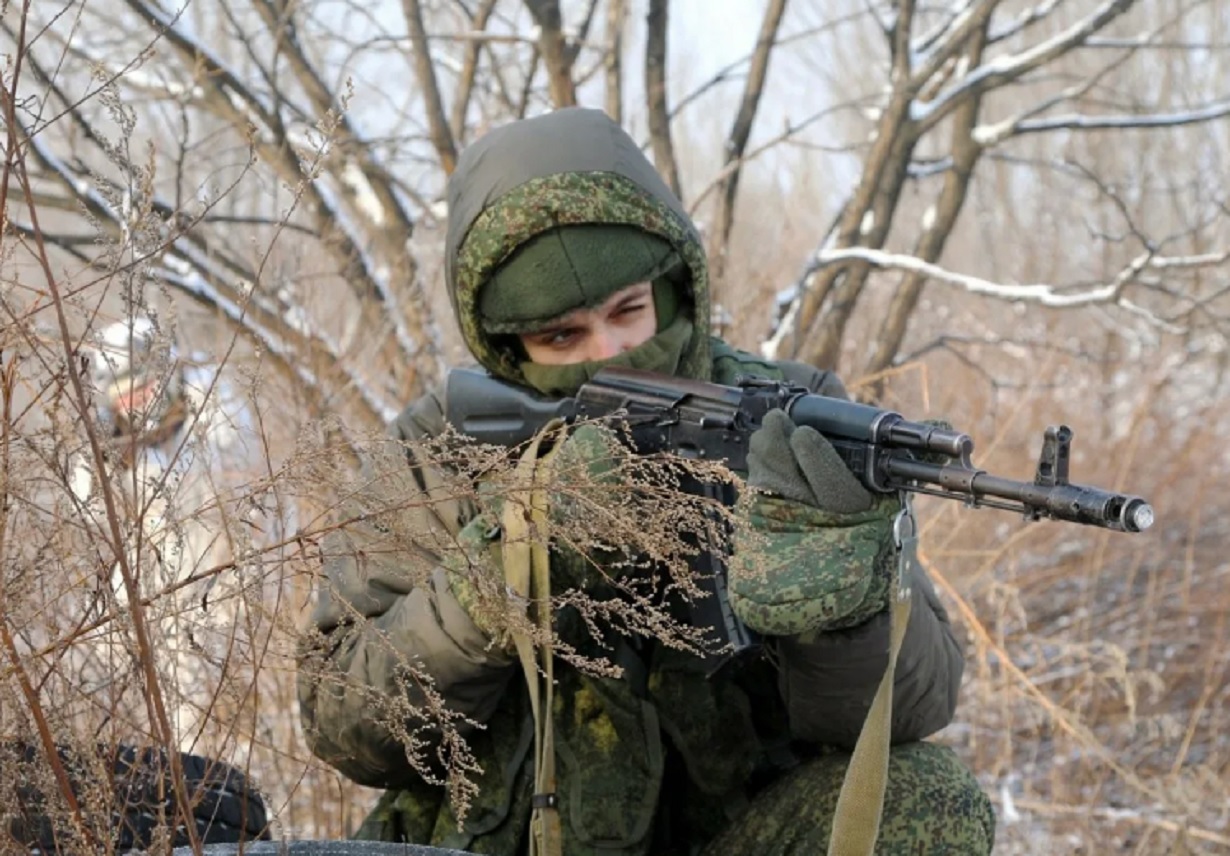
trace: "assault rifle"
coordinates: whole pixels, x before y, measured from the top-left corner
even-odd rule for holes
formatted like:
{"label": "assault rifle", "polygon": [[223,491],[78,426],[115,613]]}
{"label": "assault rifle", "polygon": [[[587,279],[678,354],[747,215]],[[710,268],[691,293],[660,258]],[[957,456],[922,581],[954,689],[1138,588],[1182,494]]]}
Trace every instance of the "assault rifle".
{"label": "assault rifle", "polygon": [[[1046,518],[1126,532],[1142,532],[1154,523],[1154,509],[1142,498],[1069,482],[1072,430],[1064,425],[1047,427],[1033,482],[1019,481],[991,474],[972,465],[973,440],[967,434],[926,423],[907,420],[892,410],[815,394],[787,383],[757,378],[742,378],[735,387],[617,367],[602,369],[571,398],[553,399],[494,378],[480,370],[459,369],[449,372],[446,395],[446,418],[457,430],[483,443],[513,447],[527,441],[551,419],[559,417],[570,423],[597,419],[621,428],[637,453],[673,452],[686,458],[721,460],[733,470],[747,471],[748,439],[771,409],[782,408],[797,425],[812,426],[827,439],[849,469],[869,491],[917,493],[958,500],[971,507],[988,507],[1018,511],[1031,520]],[[712,560],[713,597],[704,608],[712,613],[699,624],[722,630],[736,653],[753,645],[752,637],[729,610],[720,560]]]}
{"label": "assault rifle", "polygon": [[812,426],[830,442],[850,470],[868,490],[881,493],[912,492],[959,500],[972,507],[992,507],[1017,511],[1032,519],[1048,518],[1127,532],[1141,532],[1154,523],[1153,508],[1142,498],[1069,482],[1069,464],[1073,432],[1066,425],[1047,427],[1034,481],[1027,483],[993,475],[972,465],[973,441],[967,434],[925,423],[908,421],[894,411],[816,394],[782,382],[749,377],[729,386],[617,367],[601,369],[573,398],[551,399],[470,368],[451,371],[447,380],[446,417],[457,430],[484,443],[514,447],[530,439],[549,419],[613,421],[626,427],[636,451],[643,453],[670,451],[685,457],[722,460],[732,469],[746,472],[748,439],[771,409],[782,408],[797,425]]}

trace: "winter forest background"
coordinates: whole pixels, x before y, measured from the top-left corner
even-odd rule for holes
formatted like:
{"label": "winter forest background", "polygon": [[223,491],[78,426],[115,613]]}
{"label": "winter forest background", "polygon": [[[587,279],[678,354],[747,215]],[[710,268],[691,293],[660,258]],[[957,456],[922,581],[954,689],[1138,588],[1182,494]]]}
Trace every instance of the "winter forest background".
{"label": "winter forest background", "polygon": [[[332,0],[4,0],[0,214],[0,734],[190,745],[247,768],[265,792],[280,837],[345,836],[376,799],[308,756],[295,712],[293,647],[307,610],[319,539],[357,452],[401,406],[464,358],[442,285],[443,187],[460,149],[497,123],[572,103],[603,108],[629,128],[693,213],[710,248],[720,329],[736,346],[837,368],[857,395],[919,419],[942,416],[976,438],[975,462],[1001,475],[1030,479],[1047,424],[1074,427],[1073,479],[1147,496],[1159,523],[1135,537],[924,500],[923,556],[968,644],[967,678],[957,722],[940,736],[969,761],[997,806],[1002,853],[1230,853],[1230,564],[1227,341],[1230,300],[1230,5],[1222,0],[861,0],[407,0],[373,3]],[[135,311],[149,311],[185,360],[217,375],[205,392],[242,401],[241,443],[208,462],[214,498],[201,509],[232,547],[227,562],[194,569],[229,599],[188,605],[230,615],[225,657],[201,656],[205,724],[186,737],[165,712],[187,689],[149,663],[171,591],[126,606],[108,580],[136,531],[102,486],[87,502],[72,491],[71,460],[90,457],[94,417],[79,361],[98,329]]]}

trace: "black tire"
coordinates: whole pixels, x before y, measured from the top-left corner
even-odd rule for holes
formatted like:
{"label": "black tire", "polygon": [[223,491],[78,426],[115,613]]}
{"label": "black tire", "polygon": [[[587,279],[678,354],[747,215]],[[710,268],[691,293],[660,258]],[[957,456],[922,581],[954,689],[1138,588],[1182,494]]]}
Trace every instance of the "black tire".
{"label": "black tire", "polygon": [[[9,835],[35,854],[84,854],[95,848],[119,852],[188,845],[191,840],[178,812],[168,757],[158,749],[121,746],[106,760],[108,752],[100,747],[92,758],[62,747],[57,750],[79,803],[89,802],[92,810],[83,810],[94,846],[85,846],[64,810],[62,798],[50,803],[34,782],[47,782],[47,766],[40,752],[29,744],[7,744],[0,755],[0,768],[16,772],[16,811],[9,817]],[[179,753],[197,841],[204,843],[237,843],[269,838],[266,809],[260,796],[240,770],[231,765],[203,757]],[[100,761],[112,769],[109,791],[89,786],[101,770]],[[97,808],[100,796],[108,801],[109,817]]]}

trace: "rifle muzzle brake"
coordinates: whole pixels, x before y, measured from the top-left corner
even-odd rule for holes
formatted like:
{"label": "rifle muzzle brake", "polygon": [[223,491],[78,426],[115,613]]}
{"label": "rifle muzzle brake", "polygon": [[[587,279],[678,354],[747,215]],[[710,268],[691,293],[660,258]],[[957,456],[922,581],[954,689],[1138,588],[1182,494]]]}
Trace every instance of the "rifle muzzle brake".
{"label": "rifle muzzle brake", "polygon": [[1142,532],[1152,526],[1155,520],[1155,514],[1151,505],[1145,500],[1138,498],[1131,498],[1124,506],[1121,518],[1123,527],[1127,532]]}

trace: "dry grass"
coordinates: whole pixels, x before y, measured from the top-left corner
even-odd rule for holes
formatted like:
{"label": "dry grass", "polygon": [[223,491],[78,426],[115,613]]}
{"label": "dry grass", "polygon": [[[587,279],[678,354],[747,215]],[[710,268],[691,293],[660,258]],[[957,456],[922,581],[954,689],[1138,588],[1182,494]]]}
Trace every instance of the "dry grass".
{"label": "dry grass", "polygon": [[[1230,742],[1225,735],[1230,706],[1226,579],[1227,498],[1217,490],[1230,468],[1223,444],[1228,414],[1215,375],[1193,363],[1182,368],[1142,378],[1108,408],[1092,408],[1064,389],[1082,385],[1079,365],[1062,365],[1035,381],[1038,392],[1022,391],[1001,415],[943,409],[954,421],[990,427],[975,462],[994,472],[1027,478],[1040,445],[1040,427],[1062,420],[1078,425],[1073,480],[1140,493],[1154,503],[1159,519],[1154,529],[1136,536],[1080,529],[1055,523],[1026,523],[1004,513],[925,505],[924,558],[969,638],[967,678],[958,722],[942,735],[965,755],[997,804],[1000,823],[997,853],[1227,853]],[[943,386],[969,390],[986,386],[969,368],[942,366]],[[1212,385],[1212,395],[1195,396],[1193,383]]]}
{"label": "dry grass", "polygon": [[[1044,426],[1063,420],[1077,429],[1073,479],[1142,494],[1156,505],[1159,523],[1146,534],[1128,536],[1051,523],[1025,523],[1007,513],[922,501],[923,555],[968,642],[967,681],[957,722],[942,735],[974,768],[999,810],[999,853],[1230,853],[1230,646],[1226,623],[1230,608],[1228,458],[1222,437],[1230,436],[1223,354],[1201,354],[1180,336],[1163,336],[1141,356],[1109,363],[1085,337],[1096,325],[1093,311],[1021,317],[1013,307],[935,290],[911,335],[921,357],[884,378],[851,378],[856,392],[884,380],[884,401],[913,418],[942,416],[976,436],[978,464],[1003,475],[1030,478]],[[0,736],[19,736],[44,747],[41,784],[52,793],[60,787],[50,745],[102,741],[189,747],[246,769],[263,790],[278,835],[294,838],[341,838],[354,829],[378,796],[310,757],[297,712],[295,652],[320,572],[319,545],[343,499],[361,490],[337,438],[347,436],[340,419],[310,412],[302,391],[262,379],[260,361],[229,337],[207,344],[250,413],[239,454],[208,460],[209,498],[179,513],[183,523],[202,522],[226,540],[227,552],[158,584],[156,554],[137,534],[147,513],[116,478],[84,502],[72,492],[73,460],[99,463],[97,425],[78,371],[76,344],[83,332],[119,317],[148,291],[138,263],[109,277],[88,271],[66,279],[34,247],[4,235],[0,335]],[[741,322],[727,332],[732,341],[752,348],[764,335],[774,288],[791,280],[819,227],[800,215],[784,231],[773,218],[737,233],[744,253],[731,267],[730,309]],[[846,356],[861,355],[889,284],[884,279],[861,308]],[[1053,348],[1004,341],[1025,324],[1051,329]],[[937,336],[987,330],[990,344],[928,348]],[[71,827],[102,805],[96,793],[62,815]],[[799,184],[798,196],[773,208],[803,212],[816,188]],[[178,727],[175,711],[183,709],[196,730]],[[623,529],[629,543],[645,545],[636,527]],[[149,302],[168,309],[166,294],[151,294]],[[182,334],[196,334],[185,311]],[[658,544],[663,556],[684,546]],[[447,353],[461,354],[455,335]],[[425,257],[439,246],[416,246]]]}
{"label": "dry grass", "polygon": [[[885,378],[853,378],[856,394],[883,380],[884,402],[914,418],[943,416],[977,438],[976,462],[999,475],[1030,478],[1044,425],[1064,420],[1076,429],[1073,479],[1144,495],[1156,505],[1159,523],[1146,534],[1121,535],[1053,523],[1026,523],[1005,512],[966,509],[936,500],[922,502],[923,555],[968,639],[967,681],[957,722],[941,736],[971,763],[1000,811],[999,853],[1227,853],[1228,744],[1227,523],[1227,397],[1216,356],[1190,355],[1183,341],[1162,341],[1149,369],[1121,363],[1113,370],[1074,351],[981,346],[976,350],[935,349]],[[0,350],[5,390],[0,458],[4,655],[0,670],[0,733],[58,743],[92,741],[186,745],[250,771],[266,797],[278,836],[340,838],[355,828],[378,794],[350,783],[307,753],[297,712],[294,655],[319,572],[319,540],[334,524],[339,498],[360,492],[336,419],[293,418],[295,392],[261,380],[239,348],[224,365],[227,382],[249,404],[241,455],[210,461],[210,500],[183,514],[208,521],[230,544],[230,554],[169,585],[142,588],[140,578],[152,555],[130,549],[134,519],[124,511],[124,484],[114,483],[110,511],[100,493],[83,505],[71,492],[71,459],[93,459],[90,412],[70,373],[75,356],[60,337],[45,335],[47,313],[57,305],[45,286],[8,293]],[[115,320],[123,304],[94,287],[60,302],[74,330]],[[229,632],[178,660],[158,656],[175,621],[216,634],[219,614]],[[963,300],[948,321],[1008,330],[1020,320],[1004,306]],[[190,738],[175,731],[173,710],[196,707],[200,731]],[[121,557],[128,558],[140,608],[117,592]],[[1088,322],[1078,314],[1057,318],[1056,342]],[[939,314],[918,324],[919,342],[946,332]],[[201,610],[200,587],[216,577],[245,582],[216,589]],[[757,319],[730,334],[745,345],[757,340]]]}

